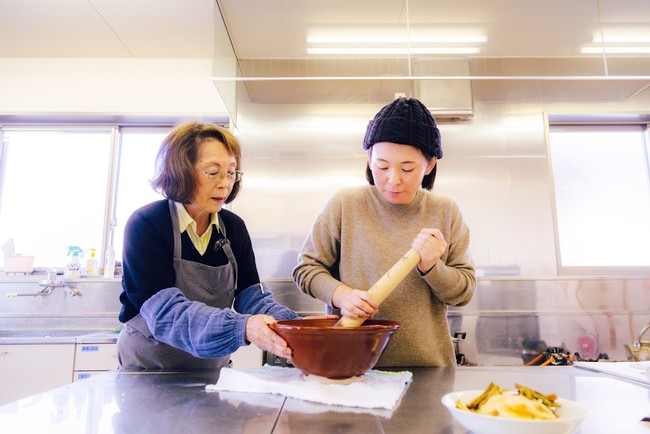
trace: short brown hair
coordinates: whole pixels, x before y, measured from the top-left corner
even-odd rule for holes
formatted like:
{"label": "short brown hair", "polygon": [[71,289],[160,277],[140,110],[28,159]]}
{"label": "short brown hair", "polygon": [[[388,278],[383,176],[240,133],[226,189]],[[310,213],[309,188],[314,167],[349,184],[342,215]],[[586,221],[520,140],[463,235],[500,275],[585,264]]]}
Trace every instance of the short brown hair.
{"label": "short brown hair", "polygon": [[[241,148],[236,138],[227,130],[212,123],[193,121],[187,121],[177,126],[163,139],[156,158],[156,176],[150,181],[153,188],[167,198],[183,204],[191,203],[197,184],[197,177],[195,166],[198,159],[199,148],[204,141],[210,138],[215,139],[222,143],[231,155],[235,157],[237,170],[241,170]],[[232,190],[225,203],[229,203],[233,201],[240,191],[241,181],[234,184]]]}

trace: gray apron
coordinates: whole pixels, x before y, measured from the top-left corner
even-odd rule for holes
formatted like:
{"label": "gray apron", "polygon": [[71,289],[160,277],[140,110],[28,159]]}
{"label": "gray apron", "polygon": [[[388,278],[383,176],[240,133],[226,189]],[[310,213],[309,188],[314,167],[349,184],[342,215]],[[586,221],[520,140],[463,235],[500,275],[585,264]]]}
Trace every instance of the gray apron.
{"label": "gray apron", "polygon": [[[230,263],[220,266],[211,266],[181,259],[182,244],[177,211],[172,200],[168,203],[172,219],[174,239],[174,252],[173,265],[176,275],[175,286],[180,289],[189,300],[199,301],[216,308],[228,308],[232,306],[237,282],[237,264],[226,235],[225,227],[218,214],[219,225],[225,237],[214,248],[222,248]],[[230,356],[215,358],[197,358],[184,351],[156,340],[153,336],[143,317],[139,314],[126,323],[118,338],[118,353],[120,369],[125,370],[207,371],[216,370],[228,365]]]}

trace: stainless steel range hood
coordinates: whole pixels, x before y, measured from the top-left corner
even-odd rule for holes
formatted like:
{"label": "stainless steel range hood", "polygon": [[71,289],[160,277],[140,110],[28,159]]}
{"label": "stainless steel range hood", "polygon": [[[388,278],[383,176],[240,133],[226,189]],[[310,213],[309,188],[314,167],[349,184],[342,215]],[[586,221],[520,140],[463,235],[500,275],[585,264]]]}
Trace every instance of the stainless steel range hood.
{"label": "stainless steel range hood", "polygon": [[295,105],[310,106],[355,105],[373,107],[380,107],[398,96],[415,97],[423,101],[437,119],[449,121],[470,120],[473,116],[472,87],[468,57],[413,57],[409,55],[348,57],[344,56],[324,57],[280,57],[272,50],[258,50],[254,56],[245,56],[246,50],[238,49],[234,43],[236,39],[222,14],[221,2],[217,2],[218,7],[215,11],[215,40],[212,79],[230,112],[233,122],[237,123],[238,108],[243,104],[266,105]]}
{"label": "stainless steel range hood", "polygon": [[[320,60],[290,59],[275,61],[264,59],[235,59],[239,74],[229,82],[228,77],[216,77],[215,82],[216,88],[236,88],[237,99],[233,104],[244,101],[255,104],[299,104],[303,105],[324,104],[361,104],[382,106],[398,96],[415,97],[423,102],[437,119],[452,121],[467,121],[473,117],[472,83],[470,79],[453,77],[469,77],[469,63],[466,59],[441,61],[417,66],[424,78],[404,76],[404,64],[368,61],[360,62],[339,60],[335,63]],[[382,74],[376,75],[379,67]]]}
{"label": "stainless steel range hood", "polygon": [[470,121],[474,114],[471,81],[467,79],[457,79],[448,77],[470,77],[470,64],[468,59],[447,59],[443,61],[431,59],[414,63],[413,68],[416,75],[421,76],[444,77],[446,79],[438,78],[414,80],[415,91],[413,96],[421,100],[429,109],[436,119],[452,121]]}
{"label": "stainless steel range hood", "polygon": [[[228,0],[217,0],[215,23],[215,57],[213,79],[227,104],[249,103],[265,105],[312,105],[369,106],[368,115],[400,94],[421,98],[438,119],[467,120],[486,105],[518,102],[571,103],[588,99],[603,102],[623,103],[637,97],[647,89],[650,55],[612,54],[618,37],[634,35],[647,38],[647,8],[644,1],[584,0],[568,3],[557,0],[532,4],[507,1],[477,3],[470,9],[461,3],[420,0],[400,0],[380,3],[365,0],[346,5],[344,14],[336,2],[284,2],[283,6]],[[309,35],[366,35],[373,33],[386,41],[389,35],[396,40],[382,43],[409,50],[389,53],[332,53],[316,55],[308,50],[319,44],[309,40]],[[442,36],[485,36],[475,52],[442,51],[437,54],[417,52],[417,37],[429,31]],[[223,44],[231,54],[223,56]],[[596,49],[590,55],[582,49]],[[230,109],[235,118],[238,110]]]}

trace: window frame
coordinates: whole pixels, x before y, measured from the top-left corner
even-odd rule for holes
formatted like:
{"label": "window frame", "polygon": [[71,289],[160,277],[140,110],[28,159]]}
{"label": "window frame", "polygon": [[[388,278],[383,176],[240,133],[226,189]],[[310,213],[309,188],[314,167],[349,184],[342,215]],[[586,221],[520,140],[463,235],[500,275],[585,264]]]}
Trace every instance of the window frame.
{"label": "window frame", "polygon": [[646,114],[553,114],[545,113],[545,140],[546,144],[551,198],[557,273],[559,276],[582,275],[590,276],[643,275],[650,275],[650,266],[567,266],[562,263],[560,236],[558,217],[558,208],[556,194],[556,182],[553,169],[551,142],[551,131],[554,126],[618,126],[629,125],[640,126],[644,128],[643,134],[645,143],[644,151],[645,155],[646,171],[648,175],[648,182],[650,186],[650,113]]}
{"label": "window frame", "polygon": [[[228,130],[230,124],[228,116],[209,116],[199,115],[195,116],[179,115],[103,115],[81,114],[60,114],[0,115],[0,173],[6,173],[5,166],[9,164],[3,144],[5,130],[14,128],[45,129],[49,128],[76,129],[87,129],[100,128],[110,130],[111,135],[109,148],[108,175],[105,185],[105,199],[103,227],[101,237],[102,245],[96,253],[100,264],[104,264],[106,248],[114,246],[114,237],[116,228],[118,224],[116,220],[119,194],[117,190],[119,182],[122,131],[125,130],[162,128],[171,130],[175,126],[184,121],[191,120],[214,123]],[[44,270],[48,266],[42,265],[35,268],[35,272]],[[115,259],[121,262],[121,257]]]}

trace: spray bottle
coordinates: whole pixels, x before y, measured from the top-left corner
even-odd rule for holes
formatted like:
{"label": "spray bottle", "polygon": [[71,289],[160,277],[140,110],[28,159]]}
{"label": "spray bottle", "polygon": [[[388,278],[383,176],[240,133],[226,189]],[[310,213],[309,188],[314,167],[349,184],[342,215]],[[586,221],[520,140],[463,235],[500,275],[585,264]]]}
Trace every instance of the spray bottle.
{"label": "spray bottle", "polygon": [[81,264],[79,256],[83,251],[80,247],[76,246],[68,246],[68,254],[67,254],[70,258],[64,269],[64,277],[70,279],[77,279],[81,277]]}
{"label": "spray bottle", "polygon": [[96,257],[95,250],[97,249],[93,248],[90,248],[90,256],[86,263],[86,274],[89,275],[97,275],[99,271],[98,268],[98,261]]}

